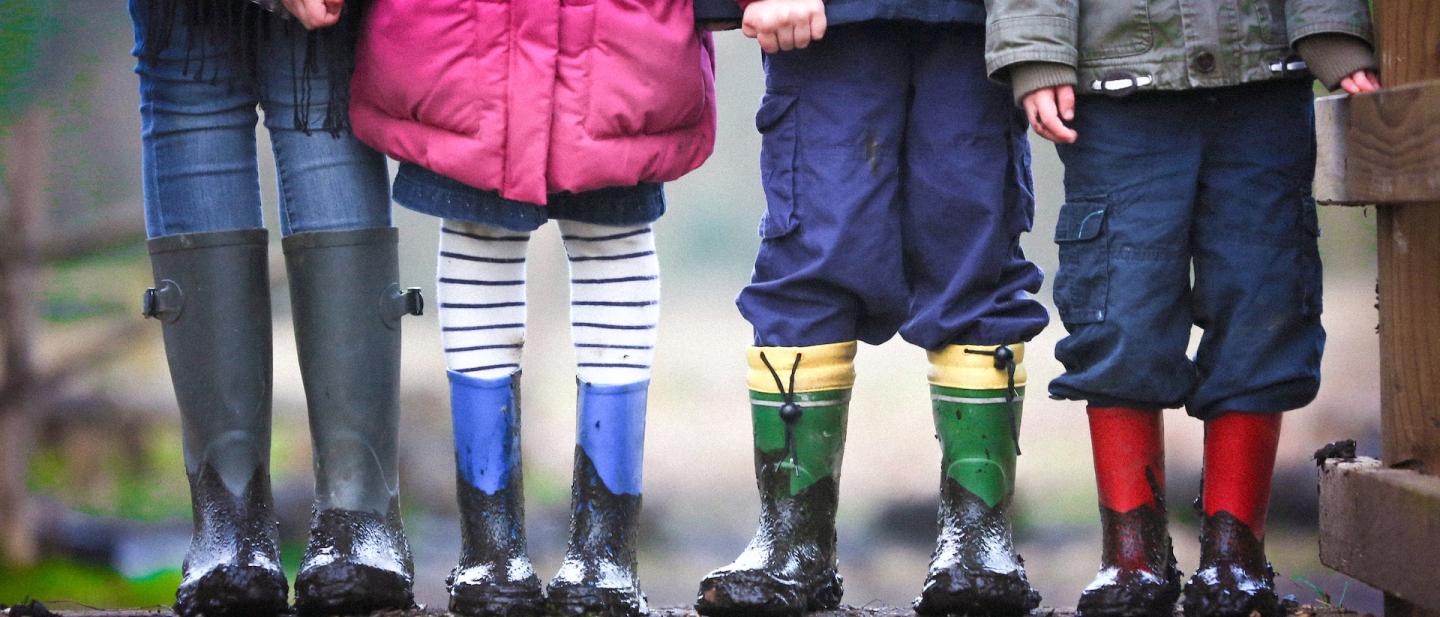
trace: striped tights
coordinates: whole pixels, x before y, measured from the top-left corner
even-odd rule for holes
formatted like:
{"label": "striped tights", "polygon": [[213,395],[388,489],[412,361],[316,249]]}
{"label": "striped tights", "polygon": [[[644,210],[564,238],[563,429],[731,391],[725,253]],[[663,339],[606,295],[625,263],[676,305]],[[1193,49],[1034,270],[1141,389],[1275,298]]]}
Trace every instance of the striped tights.
{"label": "striped tights", "polygon": [[[617,227],[558,220],[569,263],[571,280],[571,326],[579,380],[596,385],[623,385],[649,380],[659,312],[659,268],[651,226]],[[499,379],[519,370],[526,329],[525,254],[530,234],[448,219],[442,223],[438,272],[439,313],[448,369],[479,379]]]}

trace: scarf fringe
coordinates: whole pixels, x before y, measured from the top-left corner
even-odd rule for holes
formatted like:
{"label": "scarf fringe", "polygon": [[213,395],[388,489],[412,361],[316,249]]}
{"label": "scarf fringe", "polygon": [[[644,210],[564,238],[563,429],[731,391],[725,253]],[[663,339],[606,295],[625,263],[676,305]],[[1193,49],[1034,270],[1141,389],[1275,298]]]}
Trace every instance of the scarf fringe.
{"label": "scarf fringe", "polygon": [[[290,61],[292,66],[293,125],[308,135],[312,133],[312,108],[317,80],[326,79],[328,94],[318,129],[337,137],[349,130],[348,109],[350,98],[348,87],[332,87],[338,84],[347,84],[354,69],[355,50],[365,2],[361,0],[348,0],[340,24],[329,28],[306,32],[302,51],[292,46],[288,59],[261,58],[259,50],[278,32],[292,37],[303,27],[296,21],[268,11],[252,0],[147,0],[138,4],[142,13],[136,17],[146,22],[146,35],[137,55],[150,62],[175,46],[177,32],[184,32],[183,69],[185,75],[202,82],[222,85],[234,91],[242,78],[258,84],[260,62]],[[212,56],[221,56],[238,64],[240,72],[222,79],[220,64]]]}

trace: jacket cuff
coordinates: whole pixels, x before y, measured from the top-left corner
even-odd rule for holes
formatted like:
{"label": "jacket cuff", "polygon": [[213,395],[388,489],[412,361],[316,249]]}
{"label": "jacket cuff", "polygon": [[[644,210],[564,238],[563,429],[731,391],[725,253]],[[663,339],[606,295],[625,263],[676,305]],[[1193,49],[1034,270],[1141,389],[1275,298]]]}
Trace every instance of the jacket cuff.
{"label": "jacket cuff", "polygon": [[741,21],[743,14],[743,7],[734,0],[694,0],[694,8],[696,21],[700,23],[715,21]]}
{"label": "jacket cuff", "polygon": [[1019,106],[1025,95],[1040,89],[1065,85],[1073,85],[1077,83],[1077,72],[1073,67],[1063,64],[1048,62],[1026,62],[1011,66],[1009,72],[1015,104]]}
{"label": "jacket cuff", "polygon": [[1370,46],[1363,40],[1353,36],[1344,34],[1317,34],[1300,39],[1295,44],[1296,50],[1308,66],[1310,71],[1327,89],[1335,90],[1344,78],[1358,70],[1367,69],[1374,70],[1378,69],[1378,63]]}
{"label": "jacket cuff", "polygon": [[986,25],[986,68],[988,76],[998,81],[1007,81],[1010,67],[1021,63],[1036,62],[1054,63],[1074,67],[1078,62],[1078,55],[1075,44],[1075,23],[1067,17],[1048,15],[1029,15],[991,19]]}

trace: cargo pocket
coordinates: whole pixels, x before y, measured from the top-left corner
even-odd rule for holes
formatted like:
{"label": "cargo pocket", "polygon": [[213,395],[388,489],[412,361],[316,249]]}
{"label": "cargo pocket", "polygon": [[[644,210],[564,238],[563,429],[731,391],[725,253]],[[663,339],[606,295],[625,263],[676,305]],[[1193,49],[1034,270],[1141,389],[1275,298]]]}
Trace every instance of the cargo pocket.
{"label": "cargo pocket", "polygon": [[1318,247],[1318,239],[1320,235],[1316,202],[1313,197],[1307,196],[1301,200],[1300,220],[1304,233],[1300,250],[1302,271],[1301,276],[1301,312],[1307,316],[1319,316],[1323,310],[1323,270]]}
{"label": "cargo pocket", "polygon": [[1072,198],[1061,208],[1054,238],[1059,248],[1059,266],[1055,279],[1053,296],[1060,318],[1066,325],[1104,322],[1109,283],[1109,241],[1103,235],[1107,204],[1106,196]]}
{"label": "cargo pocket", "polygon": [[797,97],[791,94],[767,93],[756,116],[756,127],[762,135],[761,173],[767,202],[767,207],[759,225],[759,235],[765,239],[779,238],[793,231],[798,223],[795,213],[795,193],[798,138],[794,109]]}

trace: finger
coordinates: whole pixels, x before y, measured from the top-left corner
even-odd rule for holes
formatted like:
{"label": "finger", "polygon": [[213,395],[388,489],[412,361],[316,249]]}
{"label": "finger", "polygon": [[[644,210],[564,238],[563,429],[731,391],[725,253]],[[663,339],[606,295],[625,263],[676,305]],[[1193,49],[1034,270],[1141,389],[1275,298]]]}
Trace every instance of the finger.
{"label": "finger", "polygon": [[824,38],[828,25],[827,18],[823,8],[813,14],[810,20],[810,31],[813,40],[819,40]]}
{"label": "finger", "polygon": [[779,43],[780,49],[788,51],[795,48],[794,27],[786,23],[780,26],[776,31],[776,36]]}
{"label": "finger", "polygon": [[1354,74],[1356,85],[1359,86],[1362,92],[1371,92],[1378,89],[1378,84],[1373,81],[1371,73],[1367,70],[1361,70]]}
{"label": "finger", "polygon": [[793,34],[794,44],[796,49],[803,49],[808,47],[812,41],[812,37],[809,22],[794,25]]}
{"label": "finger", "polygon": [[1058,143],[1070,143],[1074,141],[1075,133],[1063,124],[1058,114],[1055,97],[1051,94],[1039,97],[1038,106],[1038,115],[1041,122],[1046,128],[1052,140]]}
{"label": "finger", "polygon": [[1053,137],[1048,131],[1040,119],[1039,114],[1039,106],[1037,101],[1040,97],[1032,94],[1024,99],[1023,103],[1027,119],[1031,128],[1039,135],[1043,138],[1053,141]]}
{"label": "finger", "polygon": [[1383,87],[1381,80],[1377,73],[1371,70],[1366,70],[1365,74],[1372,83],[1377,90]]}
{"label": "finger", "polygon": [[757,30],[749,20],[742,21],[741,27],[742,33],[749,38],[757,38]]}
{"label": "finger", "polygon": [[1340,83],[1341,88],[1347,93],[1352,94],[1356,94],[1360,93],[1359,85],[1357,85],[1352,77],[1346,76]]}
{"label": "finger", "polygon": [[1061,118],[1066,121],[1070,121],[1074,119],[1075,107],[1075,96],[1073,87],[1068,85],[1057,87],[1056,92],[1058,103],[1058,110]]}
{"label": "finger", "polygon": [[775,32],[771,31],[759,32],[757,38],[763,51],[771,54],[778,53],[780,49],[779,43]]}

